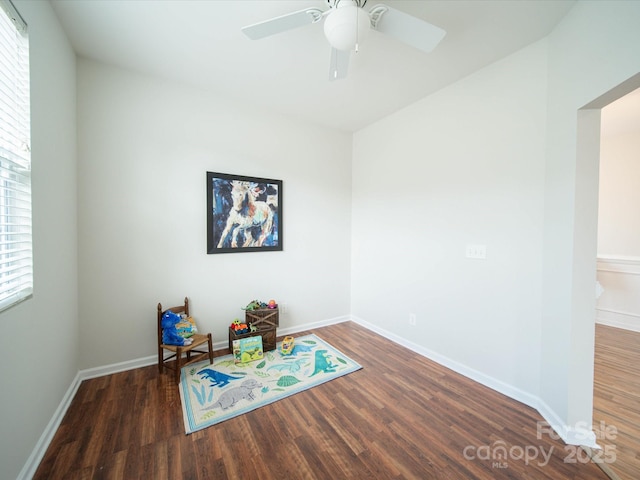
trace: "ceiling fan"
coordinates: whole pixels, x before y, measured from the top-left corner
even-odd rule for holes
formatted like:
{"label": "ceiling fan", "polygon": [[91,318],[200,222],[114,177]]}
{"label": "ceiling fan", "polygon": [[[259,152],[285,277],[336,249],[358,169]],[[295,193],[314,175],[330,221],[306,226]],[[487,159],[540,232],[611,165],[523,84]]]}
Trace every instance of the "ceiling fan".
{"label": "ceiling fan", "polygon": [[367,12],[363,10],[368,0],[325,0],[330,8],[325,11],[315,8],[307,8],[241,28],[250,39],[255,40],[306,25],[321,22],[324,18],[324,33],[331,46],[330,80],[346,78],[351,51],[358,51],[360,43],[366,39],[370,30],[373,29],[396,38],[406,44],[428,53],[438,45],[446,33],[443,29],[403,12],[382,4],[376,5]]}

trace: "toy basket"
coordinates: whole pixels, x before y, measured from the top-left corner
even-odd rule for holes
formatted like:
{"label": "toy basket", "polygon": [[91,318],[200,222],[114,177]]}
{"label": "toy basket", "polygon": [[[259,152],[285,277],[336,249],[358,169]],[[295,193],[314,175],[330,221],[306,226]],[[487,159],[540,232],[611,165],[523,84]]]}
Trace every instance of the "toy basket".
{"label": "toy basket", "polygon": [[278,308],[271,309],[266,307],[265,309],[249,310],[246,311],[245,323],[258,327],[264,326],[277,327],[279,326],[279,312]]}
{"label": "toy basket", "polygon": [[229,328],[229,350],[233,353],[233,341],[254,336],[262,336],[263,352],[275,350],[276,346],[276,328],[268,325],[257,326],[257,331],[238,334],[231,328]]}

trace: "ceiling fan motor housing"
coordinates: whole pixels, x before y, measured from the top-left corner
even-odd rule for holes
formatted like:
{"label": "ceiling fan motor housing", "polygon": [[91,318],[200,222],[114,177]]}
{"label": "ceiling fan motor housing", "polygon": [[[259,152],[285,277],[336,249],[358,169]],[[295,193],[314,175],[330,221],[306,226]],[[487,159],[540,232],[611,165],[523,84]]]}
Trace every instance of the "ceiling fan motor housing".
{"label": "ceiling fan motor housing", "polygon": [[343,0],[328,15],[325,20],[324,27],[325,35],[331,46],[339,50],[347,51],[356,49],[356,46],[364,41],[368,36],[371,25],[370,18],[367,12],[357,6],[355,2],[346,2]]}

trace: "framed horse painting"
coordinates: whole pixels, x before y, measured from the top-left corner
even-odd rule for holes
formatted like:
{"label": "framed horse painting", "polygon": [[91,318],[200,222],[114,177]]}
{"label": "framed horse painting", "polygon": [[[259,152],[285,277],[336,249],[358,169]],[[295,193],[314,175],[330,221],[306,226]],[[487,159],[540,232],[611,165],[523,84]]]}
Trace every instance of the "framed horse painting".
{"label": "framed horse painting", "polygon": [[283,250],[282,237],[282,181],[262,178],[207,172],[207,254],[259,251],[279,251]]}

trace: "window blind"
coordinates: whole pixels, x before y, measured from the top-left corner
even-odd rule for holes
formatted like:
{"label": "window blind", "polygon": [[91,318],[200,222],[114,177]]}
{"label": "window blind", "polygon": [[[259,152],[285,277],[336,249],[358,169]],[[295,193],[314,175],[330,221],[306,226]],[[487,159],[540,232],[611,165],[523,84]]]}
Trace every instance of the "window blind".
{"label": "window blind", "polygon": [[32,232],[30,128],[29,48],[26,24],[9,0],[0,0],[0,65],[0,311],[29,297],[33,290]]}

